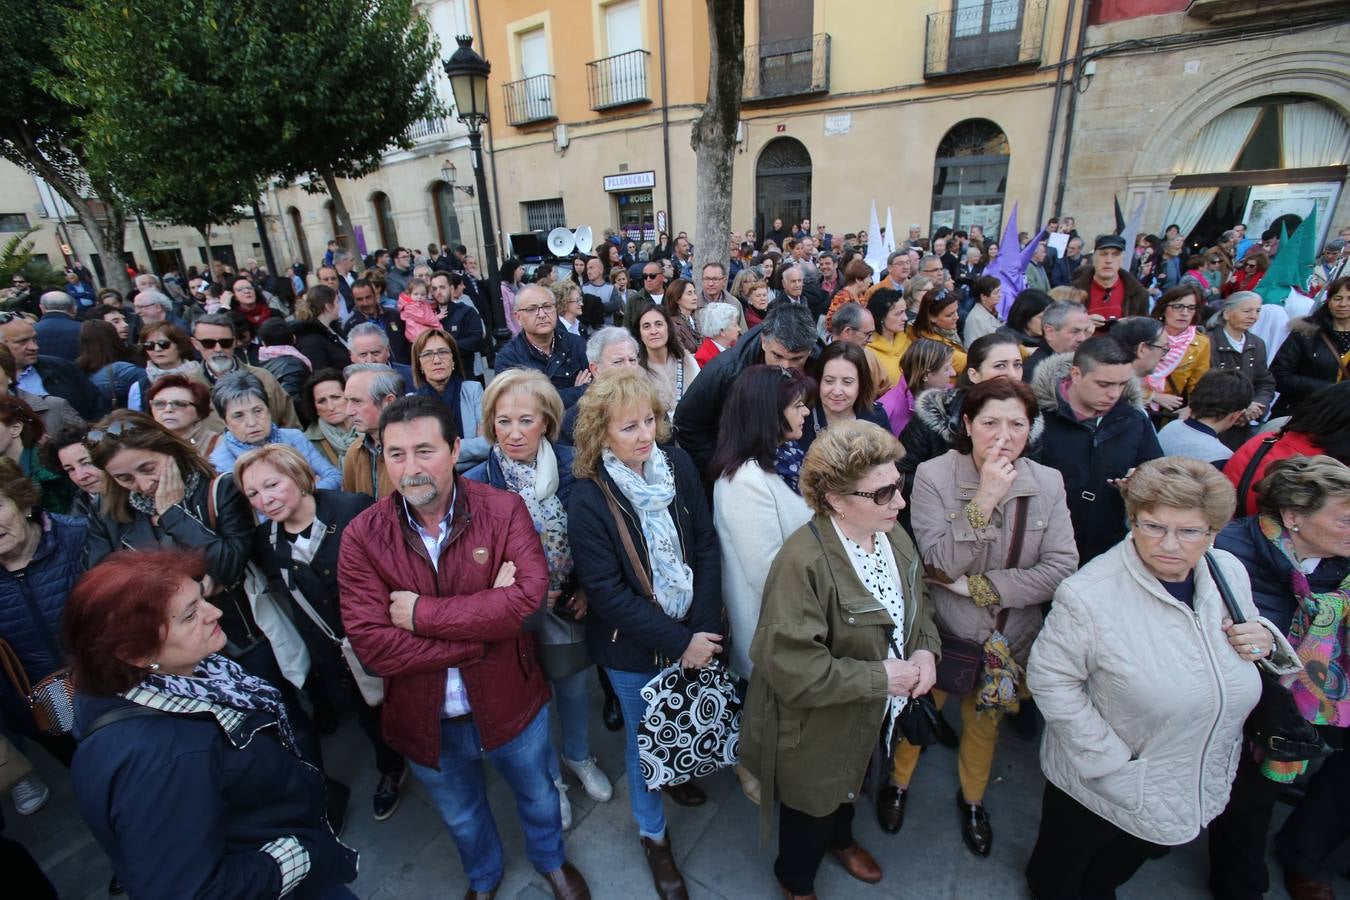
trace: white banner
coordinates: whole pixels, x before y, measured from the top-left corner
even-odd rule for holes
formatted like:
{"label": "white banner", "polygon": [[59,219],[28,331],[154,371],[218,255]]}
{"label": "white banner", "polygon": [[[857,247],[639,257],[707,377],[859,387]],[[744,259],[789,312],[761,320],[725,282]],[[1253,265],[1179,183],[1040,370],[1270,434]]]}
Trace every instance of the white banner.
{"label": "white banner", "polygon": [[1319,232],[1316,243],[1319,253],[1326,239],[1340,188],[1339,182],[1261,185],[1251,188],[1243,217],[1249,237],[1257,238],[1282,216],[1294,214],[1301,220],[1306,219],[1316,203]]}

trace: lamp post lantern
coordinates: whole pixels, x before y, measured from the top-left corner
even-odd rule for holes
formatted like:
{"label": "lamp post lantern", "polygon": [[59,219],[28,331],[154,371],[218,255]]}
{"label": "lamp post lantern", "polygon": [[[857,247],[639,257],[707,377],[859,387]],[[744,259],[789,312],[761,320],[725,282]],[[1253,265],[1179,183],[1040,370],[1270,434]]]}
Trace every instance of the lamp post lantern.
{"label": "lamp post lantern", "polygon": [[497,245],[491,215],[482,156],[481,130],[488,117],[487,85],[491,65],[472,49],[472,37],[461,35],[456,38],[458,49],[444,64],[444,69],[450,83],[455,102],[457,118],[468,127],[471,158],[476,178],[477,192],[483,228],[490,320],[495,346],[504,343],[510,336],[500,298],[500,280]]}

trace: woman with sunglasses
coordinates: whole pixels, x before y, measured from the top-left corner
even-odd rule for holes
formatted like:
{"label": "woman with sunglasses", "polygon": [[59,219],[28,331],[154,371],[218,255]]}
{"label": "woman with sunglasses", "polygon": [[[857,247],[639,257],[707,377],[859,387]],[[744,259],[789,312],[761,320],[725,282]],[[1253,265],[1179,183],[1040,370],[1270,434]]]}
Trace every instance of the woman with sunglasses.
{"label": "woman with sunglasses", "polygon": [[224,429],[224,423],[212,413],[209,389],[203,384],[180,374],[163,376],[152,384],[146,396],[146,403],[153,419],[195,448],[204,459],[209,459]]}
{"label": "woman with sunglasses", "polygon": [[1270,266],[1270,258],[1260,247],[1252,247],[1237,265],[1220,290],[1225,298],[1236,291],[1254,291]]}
{"label": "woman with sunglasses", "polygon": [[[191,377],[195,380],[202,380],[202,364],[194,358],[196,355],[189,336],[177,326],[169,322],[154,322],[142,327],[140,337],[140,348],[147,360],[145,371],[148,382],[153,383],[163,376],[176,374]],[[138,385],[133,385],[128,392],[127,408],[144,411],[144,394]]]}
{"label": "woman with sunglasses", "polygon": [[[982,802],[993,764],[999,723],[1004,713],[1017,713],[1024,690],[1024,665],[1042,622],[1041,606],[1050,600],[1056,586],[1075,571],[1078,561],[1061,473],[1024,457],[1039,411],[1031,389],[1015,378],[992,378],[974,385],[962,396],[960,424],[952,449],[917,466],[911,506],[913,533],[928,576],[937,623],[942,632],[981,647],[985,662],[972,690],[959,696],[962,727],[958,750],[959,789],[956,796],[965,844],[979,856],[989,855],[993,830]],[[903,823],[907,795],[922,748],[903,741],[896,750],[890,784],[878,793],[877,812],[882,830],[895,834]],[[939,711],[953,688],[946,683],[932,693]]]}
{"label": "woman with sunglasses", "polygon": [[1198,312],[1203,308],[1197,290],[1191,286],[1177,286],[1166,291],[1153,306],[1152,317],[1163,322],[1163,334],[1167,347],[1153,372],[1144,379],[1144,386],[1150,393],[1151,401],[1162,408],[1164,417],[1172,418],[1166,414],[1184,405],[1190,393],[1210,367],[1210,340],[1196,326]]}
{"label": "woman with sunglasses", "polygon": [[872,884],[884,877],[877,860],[856,842],[853,829],[854,805],[879,737],[888,742],[900,733],[895,725],[906,704],[933,688],[940,643],[914,546],[896,523],[903,501],[896,464],[903,448],[884,428],[856,420],[827,430],[815,441],[801,468],[800,491],[814,516],[788,536],[769,568],[749,656],[754,667],[747,694],[741,739],[741,760],[761,785],[760,822],[766,832],[778,800],[778,854],[772,869],[786,898],[812,898],[818,870],[828,852],[852,878]]}

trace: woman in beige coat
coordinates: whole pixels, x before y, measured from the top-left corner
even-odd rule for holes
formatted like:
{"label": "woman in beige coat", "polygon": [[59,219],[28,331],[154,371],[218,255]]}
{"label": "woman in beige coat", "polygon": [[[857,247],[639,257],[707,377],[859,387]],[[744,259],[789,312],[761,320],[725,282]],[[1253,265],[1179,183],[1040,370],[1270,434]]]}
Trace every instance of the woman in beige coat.
{"label": "woman in beige coat", "polygon": [[[1005,709],[1016,711],[1022,668],[1043,619],[1041,606],[1050,600],[1056,586],[1076,570],[1077,556],[1060,473],[1022,457],[1038,410],[1032,393],[1020,380],[993,378],[973,386],[962,399],[962,427],[951,450],[918,466],[912,500],[911,519],[916,542],[929,576],[937,623],[944,634],[974,642],[1005,660],[1002,679],[986,664],[973,689],[960,697],[962,725],[958,767],[960,787],[956,797],[965,844],[979,856],[989,855],[993,832],[982,802],[992,766],[999,722]],[[902,741],[896,749],[891,783],[877,793],[878,823],[891,834],[901,829],[908,788],[918,762],[920,748]],[[934,689],[933,698],[940,709],[948,692]]]}
{"label": "woman in beige coat", "polygon": [[1053,609],[1031,653],[1028,681],[1046,722],[1040,760],[1047,779],[1038,839],[1026,872],[1033,895],[1045,898],[1111,896],[1144,862],[1190,840],[1225,807],[1240,755],[1243,723],[1262,693],[1257,661],[1282,674],[1299,669],[1293,649],[1276,627],[1256,612],[1244,566],[1226,551],[1212,550],[1210,556],[1230,588],[1246,622],[1234,625],[1204,555],[1236,507],[1232,485],[1209,464],[1183,457],[1165,457],[1141,465],[1125,486],[1126,510],[1132,525],[1129,537],[1064,582],[1055,592]]}

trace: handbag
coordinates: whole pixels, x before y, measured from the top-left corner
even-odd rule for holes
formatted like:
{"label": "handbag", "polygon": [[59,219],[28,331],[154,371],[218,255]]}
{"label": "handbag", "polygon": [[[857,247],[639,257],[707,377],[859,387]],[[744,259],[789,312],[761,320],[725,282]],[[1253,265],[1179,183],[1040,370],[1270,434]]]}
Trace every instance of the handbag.
{"label": "handbag", "polygon": [[930,692],[917,697],[909,697],[897,721],[897,730],[906,743],[919,747],[929,746],[938,743],[937,709]]}
{"label": "handbag", "polygon": [[678,662],[662,670],[640,690],[647,707],[636,731],[641,777],[649,790],[680,784],[734,765],[739,761],[739,742],[743,704],[732,677],[723,663],[715,658],[703,669],[683,669]]}
{"label": "handbag", "polygon": [[[1331,754],[1333,750],[1323,739],[1319,730],[1302,716],[1290,692],[1267,667],[1257,664],[1261,680],[1261,697],[1244,724],[1244,735],[1259,748],[1266,759],[1282,762],[1299,762],[1315,760]],[[1207,552],[1204,558],[1234,624],[1243,624],[1246,620],[1231,589],[1212,555]]]}
{"label": "handbag", "polygon": [[[964,696],[975,691],[981,672],[985,655],[984,643],[956,636],[939,629],[941,644],[941,657],[936,668],[936,687],[946,693]],[[1024,496],[1014,499],[1015,507],[1006,568],[1014,568],[1020,557],[1024,539],[1028,509],[1028,498]],[[1004,631],[1010,610],[1004,607],[996,616],[995,631]]]}
{"label": "handbag", "polygon": [[384,685],[383,678],[369,672],[358,658],[348,637],[339,638],[323,618],[296,587],[288,586],[292,597],[296,604],[314,623],[326,637],[337,645],[358,689],[365,703],[372,708],[382,704],[384,699]]}
{"label": "handbag", "polygon": [[69,668],[59,669],[38,682],[36,686],[31,684],[18,655],[6,641],[0,638],[0,663],[14,689],[25,701],[32,712],[37,729],[44,734],[54,736],[66,735],[72,730],[74,722],[74,691]]}

